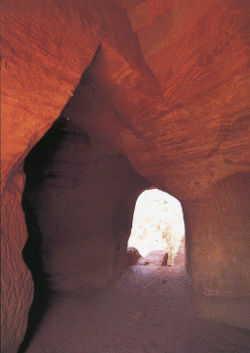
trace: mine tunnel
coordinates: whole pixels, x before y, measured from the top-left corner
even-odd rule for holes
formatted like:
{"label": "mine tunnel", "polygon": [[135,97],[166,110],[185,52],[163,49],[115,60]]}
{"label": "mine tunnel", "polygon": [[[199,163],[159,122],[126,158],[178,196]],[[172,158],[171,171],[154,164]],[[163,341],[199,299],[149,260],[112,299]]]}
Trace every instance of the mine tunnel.
{"label": "mine tunnel", "polygon": [[[1,352],[7,353],[248,353],[250,349],[250,226],[249,111],[249,26],[250,2],[242,0],[176,1],[166,0],[57,0],[53,1],[3,0],[1,4],[1,145],[1,231]],[[153,227],[144,232],[145,218],[142,227],[132,227],[136,203],[141,194],[156,189],[180,201],[183,229],[175,248],[164,241],[169,237],[167,217],[156,224],[160,231],[155,239],[161,240],[163,248],[144,249]],[[148,218],[159,218],[156,203]],[[134,236],[143,239],[141,250],[133,240]]]}
{"label": "mine tunnel", "polygon": [[[25,159],[24,166],[26,181],[22,198],[22,203],[28,230],[28,238],[23,250],[23,258],[32,275],[34,286],[34,297],[29,313],[27,330],[18,352],[68,352],[83,351],[104,352],[106,348],[111,352],[147,351],[151,352],[160,351],[167,345],[180,352],[185,352],[198,347],[205,352],[213,342],[215,352],[220,350],[220,339],[224,340],[223,346],[229,348],[232,343],[230,335],[234,334],[233,346],[237,340],[248,341],[244,334],[217,324],[202,323],[191,314],[191,282],[186,270],[186,265],[184,237],[185,229],[182,208],[178,200],[166,193],[155,188],[136,172],[125,155],[107,152],[90,138],[84,130],[67,116],[61,115],[44,136],[31,150]],[[141,331],[135,334],[139,321],[147,334],[147,339]],[[169,331],[174,330],[179,342],[172,340]],[[181,338],[183,334],[188,336],[189,343]],[[220,338],[215,340],[215,331]],[[124,327],[118,327],[122,320]],[[169,323],[164,325],[166,318]]]}

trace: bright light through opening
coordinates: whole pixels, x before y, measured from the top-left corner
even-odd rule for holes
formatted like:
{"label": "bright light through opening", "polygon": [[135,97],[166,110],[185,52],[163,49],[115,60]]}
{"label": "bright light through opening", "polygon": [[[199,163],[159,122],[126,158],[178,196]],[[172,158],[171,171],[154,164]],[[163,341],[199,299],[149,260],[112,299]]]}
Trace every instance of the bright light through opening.
{"label": "bright light through opening", "polygon": [[168,265],[172,265],[175,257],[184,239],[185,229],[181,204],[177,199],[170,195],[157,189],[146,190],[138,197],[134,213],[132,229],[128,243],[128,246],[137,248],[142,256],[147,256],[151,251],[158,250],[163,250],[168,252]]}

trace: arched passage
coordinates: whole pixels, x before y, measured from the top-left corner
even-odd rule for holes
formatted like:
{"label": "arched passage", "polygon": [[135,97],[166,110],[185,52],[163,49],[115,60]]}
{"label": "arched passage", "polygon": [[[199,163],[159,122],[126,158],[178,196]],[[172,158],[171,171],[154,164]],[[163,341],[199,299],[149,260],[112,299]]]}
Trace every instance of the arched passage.
{"label": "arched passage", "polygon": [[167,264],[171,266],[174,262],[176,256],[181,247],[185,248],[184,242],[185,230],[182,207],[179,201],[168,193],[155,189],[145,191],[138,197],[135,208],[131,232],[128,243],[128,247],[135,247],[143,257],[147,257],[148,254],[153,251],[162,251],[168,254],[167,257]]}

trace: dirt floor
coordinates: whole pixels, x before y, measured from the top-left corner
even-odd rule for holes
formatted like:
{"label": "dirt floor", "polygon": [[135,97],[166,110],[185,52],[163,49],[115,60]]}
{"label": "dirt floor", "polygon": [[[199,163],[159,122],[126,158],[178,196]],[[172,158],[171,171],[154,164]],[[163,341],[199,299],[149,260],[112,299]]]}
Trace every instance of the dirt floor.
{"label": "dirt floor", "polygon": [[160,259],[157,254],[149,258],[150,262],[148,265],[137,265],[129,268],[113,286],[102,292],[57,299],[46,316],[33,342],[27,352],[32,353],[250,353],[250,332],[241,330],[211,322],[199,320],[194,317],[191,304],[191,284],[183,266],[183,249],[177,257],[174,267],[159,266]]}

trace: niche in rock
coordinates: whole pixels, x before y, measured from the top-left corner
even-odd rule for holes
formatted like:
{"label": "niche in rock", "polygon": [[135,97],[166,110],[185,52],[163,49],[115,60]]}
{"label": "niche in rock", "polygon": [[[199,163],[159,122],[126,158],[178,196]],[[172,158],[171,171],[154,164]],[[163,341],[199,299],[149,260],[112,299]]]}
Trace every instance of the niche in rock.
{"label": "niche in rock", "polygon": [[165,192],[156,189],[153,189],[142,192],[137,200],[133,218],[132,228],[128,243],[128,246],[136,248],[143,257],[150,258],[158,255],[165,256],[165,264],[172,266],[175,258],[178,253],[183,253],[184,249],[185,233],[185,228],[182,207],[180,203],[177,199]]}

